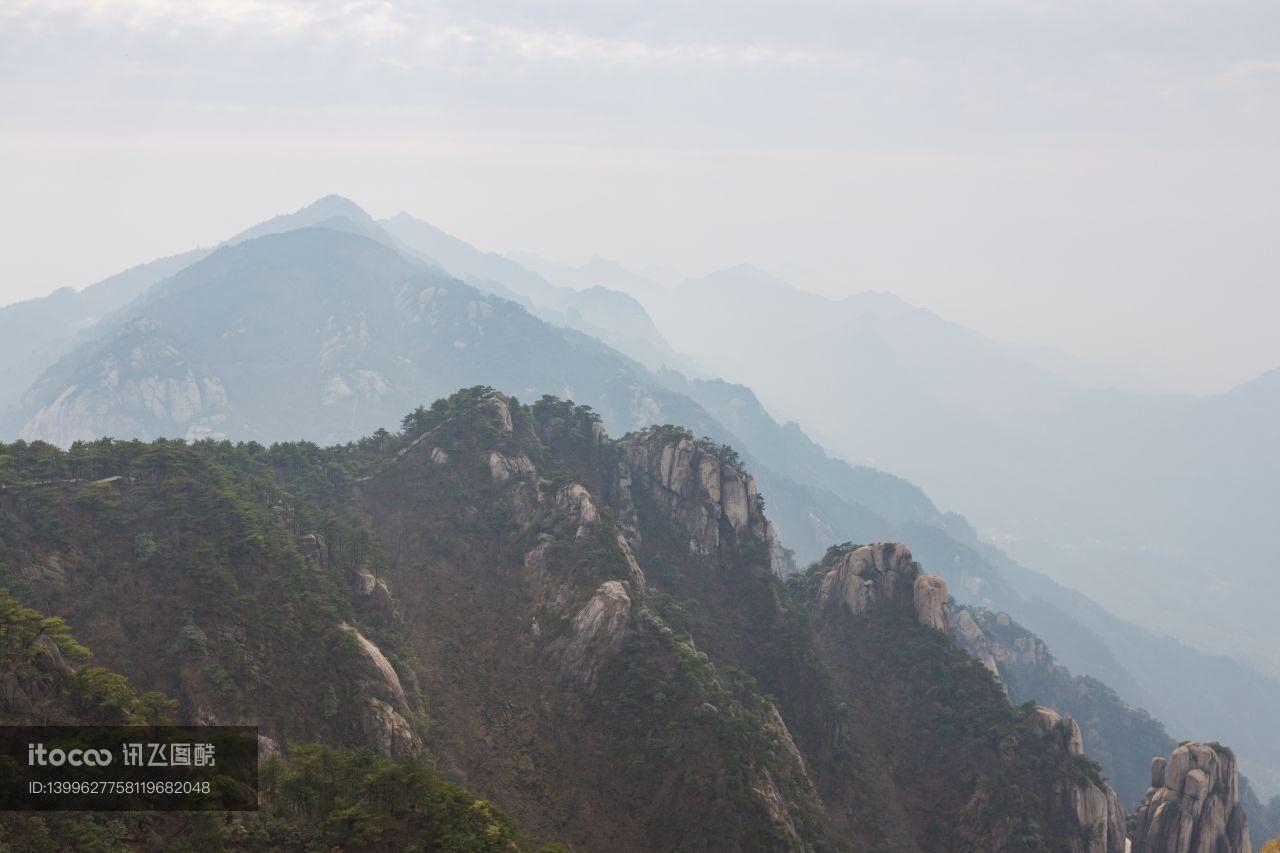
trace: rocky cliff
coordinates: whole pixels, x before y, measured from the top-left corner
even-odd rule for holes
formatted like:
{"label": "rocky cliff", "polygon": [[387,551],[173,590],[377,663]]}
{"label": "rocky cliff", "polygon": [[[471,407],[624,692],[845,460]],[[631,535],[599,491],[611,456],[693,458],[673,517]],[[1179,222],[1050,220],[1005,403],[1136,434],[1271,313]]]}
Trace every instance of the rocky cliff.
{"label": "rocky cliff", "polygon": [[948,614],[956,641],[999,678],[1011,700],[1018,704],[1033,700],[1072,716],[1082,730],[1092,758],[1096,759],[1127,809],[1137,807],[1148,787],[1146,754],[1170,752],[1176,744],[1160,723],[1142,710],[1126,705],[1112,689],[1094,679],[1077,676],[1057,662],[1044,641],[1006,614],[952,603]]}
{"label": "rocky cliff", "polygon": [[644,490],[651,499],[664,508],[667,518],[687,531],[689,552],[703,556],[718,555],[723,547],[729,553],[750,543],[762,545],[768,567],[779,575],[795,569],[780,545],[772,524],[764,516],[762,503],[754,478],[745,471],[734,452],[706,441],[696,442],[687,430],[669,426],[653,428],[629,435],[618,444],[632,473],[632,484]]}
{"label": "rocky cliff", "polygon": [[939,631],[948,631],[947,603],[948,599],[946,583],[941,578],[923,573],[906,546],[899,543],[884,542],[853,549],[838,557],[833,567],[823,579],[818,599],[825,608],[844,604],[853,615],[865,615],[876,607],[891,606],[899,601],[908,601],[920,623]]}
{"label": "rocky cliff", "polygon": [[1151,788],[1137,810],[1132,849],[1136,853],[1252,853],[1246,815],[1240,801],[1239,777],[1235,755],[1230,749],[1215,742],[1207,744],[1188,742],[1177,747],[1169,758],[1157,757],[1151,761]]}
{"label": "rocky cliff", "polygon": [[[1125,848],[1125,821],[1120,800],[1085,754],[1082,731],[1072,718],[1032,704],[1016,710],[1001,702],[994,675],[963,652],[951,639],[946,584],[922,571],[905,545],[884,542],[862,547],[849,545],[832,548],[822,562],[791,583],[800,598],[808,597],[817,617],[820,639],[837,669],[864,672],[863,695],[881,693],[882,737],[892,738],[900,726],[915,731],[915,739],[888,751],[901,776],[917,771],[907,808],[956,809],[962,818],[950,836],[924,836],[924,849],[950,849],[960,840],[979,850],[1008,850],[1036,836],[1050,849],[1083,853],[1117,853]],[[1040,811],[1034,821],[1001,803],[1014,789],[1038,802]],[[929,661],[935,678],[928,687],[918,682],[924,661]],[[1002,745],[997,753],[988,752],[983,742],[993,737]],[[974,780],[960,785],[950,766]],[[953,755],[958,752],[967,756],[960,771]],[[949,689],[966,696],[966,700],[947,699]],[[965,707],[963,722],[953,716],[956,707]],[[931,742],[925,731],[945,733]]]}

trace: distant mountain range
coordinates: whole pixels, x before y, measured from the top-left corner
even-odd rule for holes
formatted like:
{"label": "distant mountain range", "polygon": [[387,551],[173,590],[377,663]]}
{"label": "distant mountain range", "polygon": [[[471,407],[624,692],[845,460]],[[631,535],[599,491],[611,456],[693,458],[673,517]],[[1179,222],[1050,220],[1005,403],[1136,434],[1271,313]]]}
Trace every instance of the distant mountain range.
{"label": "distant mountain range", "polygon": [[[750,366],[777,347],[759,314],[788,317],[795,293],[743,270],[679,289],[689,303],[655,305],[656,325],[635,299],[605,288],[579,290],[552,283],[506,258],[481,252],[406,214],[378,223],[348,200],[332,197],[247,230],[216,248],[148,264],[75,294],[64,293],[0,310],[0,327],[21,328],[24,317],[51,316],[47,346],[5,380],[26,386],[10,398],[6,433],[64,445],[101,436],[215,438],[344,442],[398,426],[404,413],[465,386],[491,385],[530,402],[550,394],[590,405],[615,435],[657,424],[674,423],[736,448],[759,482],[782,542],[802,566],[821,558],[832,543],[905,540],[928,569],[943,576],[961,601],[1009,612],[1050,644],[1062,665],[1103,680],[1133,705],[1143,704],[1167,722],[1176,736],[1218,737],[1238,747],[1244,767],[1266,791],[1280,790],[1280,749],[1272,725],[1255,710],[1280,703],[1280,685],[1247,667],[1210,658],[1132,625],[1019,565],[980,539],[963,517],[941,512],[919,487],[892,475],[833,459],[794,423],[778,424],[748,388],[669,369],[694,363],[719,372],[715,342]],[[968,346],[968,367],[1000,376],[986,402],[1015,415],[1020,409],[1001,395],[1050,383],[1057,393],[1083,393],[1033,367],[1013,364],[1008,352],[878,293],[836,308],[815,302],[803,321],[819,327],[794,357],[824,353],[842,365],[846,349],[879,354],[827,390],[816,379],[811,407],[826,430],[875,437],[898,428],[924,435],[967,391],[930,379],[917,401],[876,371],[879,364],[891,375],[906,363],[926,374],[928,360]],[[785,385],[785,369],[760,365],[760,387]],[[973,435],[984,422],[974,418],[963,429]],[[946,345],[928,343],[942,327]],[[958,438],[945,447],[963,456]],[[700,350],[688,346],[703,328]],[[1192,635],[1171,624],[1165,634]],[[729,285],[747,277],[742,294]]]}
{"label": "distant mountain range", "polygon": [[[962,511],[1009,552],[1140,624],[1217,652],[1246,656],[1280,676],[1280,647],[1257,628],[1271,619],[1269,602],[1280,595],[1274,564],[1280,540],[1280,374],[1278,369],[1228,393],[1206,397],[1148,396],[1099,389],[1066,378],[1082,370],[1050,369],[1044,353],[996,343],[884,293],[866,293],[839,300],[803,293],[750,266],[733,268],[666,290],[597,263],[574,270],[542,264],[544,274],[579,286],[594,280],[630,290],[646,307],[673,346],[713,375],[749,384],[774,411],[796,418],[841,456],[896,472],[921,485],[944,504]],[[733,324],[705,323],[701,318],[732,305]]]}

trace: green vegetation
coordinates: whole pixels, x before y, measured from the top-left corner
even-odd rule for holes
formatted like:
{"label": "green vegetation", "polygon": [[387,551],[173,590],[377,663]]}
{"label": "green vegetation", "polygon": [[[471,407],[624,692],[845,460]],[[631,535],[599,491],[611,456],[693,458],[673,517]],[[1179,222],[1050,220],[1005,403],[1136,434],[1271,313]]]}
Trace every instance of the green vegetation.
{"label": "green vegetation", "polygon": [[413,758],[387,759],[366,749],[340,750],[323,744],[292,746],[286,758],[272,757],[262,767],[260,790],[264,812],[258,820],[245,821],[243,846],[247,849],[291,849],[301,837],[307,849],[438,851],[481,853],[527,849],[514,823],[496,807],[457,785],[439,780],[427,764]]}
{"label": "green vegetation", "polygon": [[293,745],[287,757],[273,756],[262,765],[259,813],[201,814],[128,813],[27,815],[10,813],[0,817],[0,850],[4,853],[47,853],[64,850],[89,851],[245,851],[435,851],[439,853],[569,853],[562,845],[535,846],[500,809],[459,785],[439,779],[429,765],[413,758],[388,759],[364,749],[346,750],[319,744]]}
{"label": "green vegetation", "polygon": [[[626,470],[622,448],[603,439],[593,410],[546,396],[527,407],[478,385],[409,413],[397,434],[383,431],[345,445],[154,441],[80,443],[65,453],[38,443],[0,446],[0,641],[6,666],[43,688],[37,713],[98,722],[203,718],[258,723],[285,751],[264,767],[263,810],[255,817],[191,818],[180,831],[168,817],[10,819],[0,822],[4,844],[117,848],[316,850],[335,849],[522,850],[529,846],[491,799],[546,837],[568,831],[592,847],[644,843],[664,849],[777,849],[800,844],[817,848],[890,849],[907,837],[926,849],[954,849],[958,832],[972,849],[1011,836],[1026,850],[1053,849],[1072,831],[1052,791],[1098,781],[1098,769],[1033,730],[986,671],[941,634],[896,611],[865,619],[829,619],[813,610],[826,566],[855,545],[836,545],[823,563],[785,582],[773,575],[759,528],[722,525],[714,554],[690,546],[705,505],[650,491],[643,472]],[[604,581],[624,581],[631,606],[602,634],[584,633],[575,618]],[[430,752],[471,774],[484,798],[438,777]],[[534,470],[496,477],[490,467],[493,453],[530,460]],[[667,425],[631,439],[656,442],[692,440],[690,431]],[[648,581],[643,593],[618,540],[625,531]],[[588,679],[569,661],[569,648],[598,664]],[[72,669],[60,677],[49,659],[47,635]],[[728,465],[742,464],[730,447],[698,445]],[[92,661],[67,624],[103,656]],[[356,627],[380,654],[368,652],[345,625]],[[35,601],[67,621],[44,618]],[[131,683],[159,691],[138,696]]]}

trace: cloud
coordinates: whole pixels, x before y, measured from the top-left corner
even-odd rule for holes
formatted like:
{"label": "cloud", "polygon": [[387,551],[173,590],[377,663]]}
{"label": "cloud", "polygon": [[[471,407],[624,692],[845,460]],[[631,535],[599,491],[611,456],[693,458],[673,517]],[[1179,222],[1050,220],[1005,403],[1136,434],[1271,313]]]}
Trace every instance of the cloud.
{"label": "cloud", "polygon": [[375,59],[404,70],[497,59],[529,63],[649,69],[682,69],[702,67],[813,66],[851,70],[861,66],[860,57],[848,52],[755,41],[665,41],[597,35],[572,26],[515,24],[461,15],[448,9],[377,0],[210,0],[194,3],[184,0],[13,0],[0,4],[0,19],[7,17],[36,30],[48,30],[69,24],[92,29],[118,28],[161,37],[180,38],[203,34],[296,42],[319,40],[373,50]]}

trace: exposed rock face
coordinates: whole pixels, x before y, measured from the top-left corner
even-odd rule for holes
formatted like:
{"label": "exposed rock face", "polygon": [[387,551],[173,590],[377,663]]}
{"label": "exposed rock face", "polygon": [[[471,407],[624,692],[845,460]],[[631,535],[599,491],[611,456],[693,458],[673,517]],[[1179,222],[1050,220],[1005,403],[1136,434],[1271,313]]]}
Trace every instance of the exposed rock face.
{"label": "exposed rock face", "polygon": [[525,454],[521,453],[511,457],[506,456],[496,451],[491,451],[488,456],[488,463],[493,481],[504,482],[514,477],[534,472],[534,466]]}
{"label": "exposed rock face", "polygon": [[512,433],[514,429],[510,406],[506,397],[498,393],[494,393],[489,399],[497,414],[499,422],[503,430],[508,433]]}
{"label": "exposed rock face", "polygon": [[387,756],[401,756],[415,753],[418,747],[416,738],[408,721],[389,703],[376,697],[369,697],[364,712],[361,716],[361,725],[366,738],[372,748]]}
{"label": "exposed rock face", "polygon": [[920,622],[938,630],[948,631],[947,604],[948,597],[945,581],[938,577],[922,573],[907,547],[899,543],[881,542],[851,550],[839,557],[834,567],[823,579],[819,595],[823,607],[844,603],[854,615],[864,615],[885,602],[901,601],[909,602]]}
{"label": "exposed rock face", "polygon": [[578,524],[576,537],[580,538],[586,535],[588,529],[599,521],[599,515],[594,502],[588,490],[580,484],[574,484],[566,485],[558,491],[555,498],[555,506]]}
{"label": "exposed rock face", "polygon": [[913,585],[913,597],[916,614],[921,623],[945,633],[948,629],[947,607],[948,595],[946,583],[941,577],[921,573],[917,576]]}
{"label": "exposed rock face", "polygon": [[48,386],[33,388],[24,404],[33,403],[37,395],[49,395],[50,401],[36,408],[21,432],[24,438],[42,439],[65,445],[73,441],[114,434],[129,434],[144,423],[162,424],[168,434],[178,433],[189,439],[220,437],[229,413],[227,394],[220,377],[195,373],[178,349],[162,334],[155,337],[156,325],[141,319],[119,331],[120,352],[101,355],[95,366],[94,383],[70,384],[56,390]]}
{"label": "exposed rock face", "polygon": [[65,661],[57,644],[50,636],[42,634],[33,641],[31,652],[35,663],[37,667],[47,672],[53,673],[64,679],[72,676],[72,669]]}
{"label": "exposed rock face", "polygon": [[1049,708],[1038,707],[1033,710],[1028,722],[1031,726],[1044,737],[1060,732],[1060,727],[1065,733],[1065,745],[1070,755],[1077,756],[1084,755],[1083,737],[1079,727],[1075,720],[1068,716],[1064,716]]}
{"label": "exposed rock face", "polygon": [[588,692],[594,691],[600,669],[606,659],[621,645],[630,617],[631,600],[622,584],[617,581],[607,581],[601,585],[593,596],[573,617],[570,640],[562,659],[562,666],[566,672],[577,679]]}
{"label": "exposed rock face", "polygon": [[[1065,853],[1121,853],[1126,850],[1125,814],[1117,793],[1109,785],[1089,781],[1058,785],[1054,792],[1055,801],[1050,804],[1052,810],[1081,829],[1079,841],[1073,841]],[[1043,738],[1051,741],[1073,758],[1082,757],[1084,753],[1084,743],[1080,728],[1074,719],[1048,708],[1036,707],[1026,722]]]}
{"label": "exposed rock face", "polygon": [[418,741],[408,720],[410,713],[407,697],[395,669],[379,648],[351,625],[344,623],[340,626],[352,634],[359,646],[362,656],[368,667],[369,675],[356,687],[369,693],[361,710],[360,719],[361,727],[370,746],[388,756],[406,755],[418,751]]}
{"label": "exposed rock face", "polygon": [[669,435],[659,426],[620,440],[619,446],[633,473],[633,486],[647,489],[649,495],[688,533],[688,547],[692,553],[709,556],[717,554],[726,535],[732,535],[738,544],[754,540],[762,546],[772,571],[783,575],[793,568],[779,543],[774,529],[761,510],[758,490],[754,479],[737,465],[725,459],[722,450],[686,435]]}
{"label": "exposed rock face", "polygon": [[645,576],[636,558],[632,549],[624,536],[620,532],[616,537],[616,543],[621,551],[628,567],[629,573],[629,580],[633,590],[643,595],[647,588]]}
{"label": "exposed rock face", "polygon": [[14,658],[34,665],[27,672],[10,670],[0,672],[0,722],[11,725],[15,720],[8,719],[8,715],[21,715],[30,713],[44,701],[56,696],[60,689],[70,683],[75,670],[66,662],[52,637],[41,633]]}
{"label": "exposed rock face", "polygon": [[353,634],[358,643],[365,658],[379,676],[385,689],[392,695],[399,704],[405,704],[407,700],[399,678],[393,667],[377,646],[366,638],[358,630],[345,623],[341,626]]}
{"label": "exposed rock face", "polygon": [[1230,749],[1215,742],[1204,744],[1191,742],[1179,746],[1168,760],[1157,758],[1152,763],[1152,787],[1137,811],[1132,853],[1252,853],[1246,816],[1239,799],[1239,784],[1236,757]]}
{"label": "exposed rock face", "polygon": [[304,555],[312,559],[321,566],[326,566],[328,562],[328,547],[325,537],[317,531],[303,535],[299,541],[300,549]]}
{"label": "exposed rock face", "polygon": [[1005,613],[992,613],[965,606],[955,606],[950,609],[950,622],[953,633],[960,645],[980,661],[998,678],[1003,678],[1010,669],[1051,672],[1057,667],[1046,644],[1037,637],[1019,626]]}

